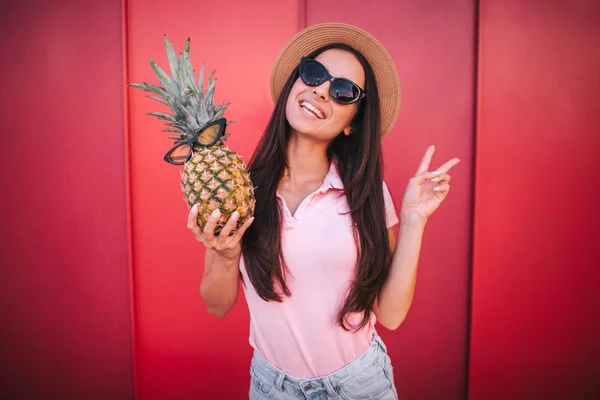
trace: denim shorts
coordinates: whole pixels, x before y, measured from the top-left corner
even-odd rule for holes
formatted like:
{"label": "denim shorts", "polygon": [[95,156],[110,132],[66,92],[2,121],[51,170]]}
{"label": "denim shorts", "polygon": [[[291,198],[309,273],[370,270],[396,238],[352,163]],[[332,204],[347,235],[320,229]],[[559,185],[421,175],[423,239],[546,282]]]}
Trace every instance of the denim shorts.
{"label": "denim shorts", "polygon": [[346,366],[330,374],[315,378],[297,378],[285,373],[267,361],[259,352],[255,351],[252,359],[250,371],[251,380],[249,396],[249,400],[274,399],[290,400],[295,399],[327,400],[334,399],[357,400],[398,400],[397,392],[394,384],[393,371],[390,358],[387,353],[387,349],[381,338],[376,333],[368,349],[355,360]]}

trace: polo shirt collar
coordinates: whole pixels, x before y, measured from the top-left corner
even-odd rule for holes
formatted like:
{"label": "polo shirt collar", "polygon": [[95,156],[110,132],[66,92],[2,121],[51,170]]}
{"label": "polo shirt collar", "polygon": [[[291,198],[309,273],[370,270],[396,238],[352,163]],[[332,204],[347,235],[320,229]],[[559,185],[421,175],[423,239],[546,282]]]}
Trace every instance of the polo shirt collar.
{"label": "polo shirt collar", "polygon": [[326,190],[330,189],[334,189],[343,190],[344,186],[340,176],[339,171],[337,167],[337,160],[332,160],[330,164],[330,168],[327,174],[324,179],[323,184],[320,188]]}

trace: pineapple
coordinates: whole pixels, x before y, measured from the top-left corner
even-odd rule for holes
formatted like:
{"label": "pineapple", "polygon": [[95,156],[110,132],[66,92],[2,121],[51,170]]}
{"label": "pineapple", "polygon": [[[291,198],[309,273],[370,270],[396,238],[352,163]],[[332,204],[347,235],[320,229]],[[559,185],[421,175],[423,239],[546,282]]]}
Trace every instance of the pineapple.
{"label": "pineapple", "polygon": [[[233,212],[238,210],[239,216],[234,232],[249,218],[253,216],[255,205],[254,189],[245,165],[239,155],[223,145],[228,135],[217,137],[231,121],[224,122],[223,115],[230,103],[215,105],[214,100],[216,81],[213,70],[208,79],[206,92],[203,91],[204,63],[201,68],[196,82],[189,54],[190,38],[186,40],[183,51],[178,58],[169,39],[166,34],[164,37],[172,78],[150,58],[150,63],[162,87],[146,83],[129,85],[157,95],[149,97],[168,106],[174,114],[151,112],[149,114],[167,122],[165,132],[176,132],[179,136],[168,136],[175,141],[175,147],[168,152],[164,159],[184,162],[181,174],[181,186],[188,209],[198,203],[198,224],[203,230],[212,212],[219,207],[221,215],[214,232],[218,235]],[[220,124],[222,129],[212,129]]]}

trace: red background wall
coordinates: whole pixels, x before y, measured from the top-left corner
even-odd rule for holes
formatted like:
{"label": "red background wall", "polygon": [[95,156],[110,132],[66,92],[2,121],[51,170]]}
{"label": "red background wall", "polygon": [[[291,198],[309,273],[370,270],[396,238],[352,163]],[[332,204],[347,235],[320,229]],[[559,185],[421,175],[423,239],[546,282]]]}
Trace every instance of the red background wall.
{"label": "red background wall", "polygon": [[0,170],[2,217],[0,232],[0,398],[7,399],[125,399],[133,396],[125,177],[121,5],[119,1],[85,2],[66,0],[42,1],[2,1],[0,8],[1,28],[0,119],[2,139]]}
{"label": "red background wall", "polygon": [[271,64],[286,41],[304,25],[333,20],[359,25],[379,38],[395,58],[402,79],[403,101],[398,123],[384,143],[385,177],[398,206],[405,186],[429,143],[438,147],[432,168],[455,155],[463,160],[453,171],[453,192],[429,224],[425,234],[415,298],[406,322],[395,332],[379,329],[390,349],[400,394],[406,399],[590,398],[599,396],[600,275],[598,189],[593,176],[599,165],[600,65],[598,47],[600,8],[592,1],[521,2],[517,1],[380,1],[367,8],[362,1],[318,2],[312,0],[199,2],[133,1],[86,4],[65,0],[41,1],[2,2],[2,82],[1,124],[5,151],[0,159],[4,213],[0,227],[1,394],[3,398],[133,398],[150,399],[234,399],[247,397],[251,351],[248,341],[249,317],[243,296],[224,321],[208,315],[198,294],[204,251],[185,228],[186,209],[179,187],[179,170],[161,160],[170,143],[157,120],[144,114],[162,107],[125,83],[156,80],[148,63],[148,57],[167,67],[162,34],[168,34],[178,51],[191,35],[191,56],[196,69],[206,60],[207,70],[218,69],[217,101],[232,101],[227,117],[236,121],[228,144],[248,159],[272,109],[268,87]]}
{"label": "red background wall", "polygon": [[480,11],[479,70],[473,280],[470,380],[469,393],[471,399],[600,399],[600,188],[590,176],[600,169],[600,3],[582,0],[542,2],[502,1],[482,1]]}

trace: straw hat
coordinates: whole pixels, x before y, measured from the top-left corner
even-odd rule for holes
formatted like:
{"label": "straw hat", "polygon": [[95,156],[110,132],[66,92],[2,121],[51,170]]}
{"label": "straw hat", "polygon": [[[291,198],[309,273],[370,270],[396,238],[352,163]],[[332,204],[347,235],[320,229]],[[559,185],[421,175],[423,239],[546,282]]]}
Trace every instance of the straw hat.
{"label": "straw hat", "polygon": [[337,23],[324,23],[310,26],[297,33],[284,47],[275,61],[271,74],[271,94],[274,102],[276,103],[286,81],[294,69],[298,67],[301,57],[305,56],[323,46],[332,43],[345,43],[363,54],[373,69],[378,90],[380,103],[381,127],[381,140],[387,135],[395,123],[398,113],[401,99],[400,80],[393,59],[380,42],[368,33],[361,29],[347,24]]}

